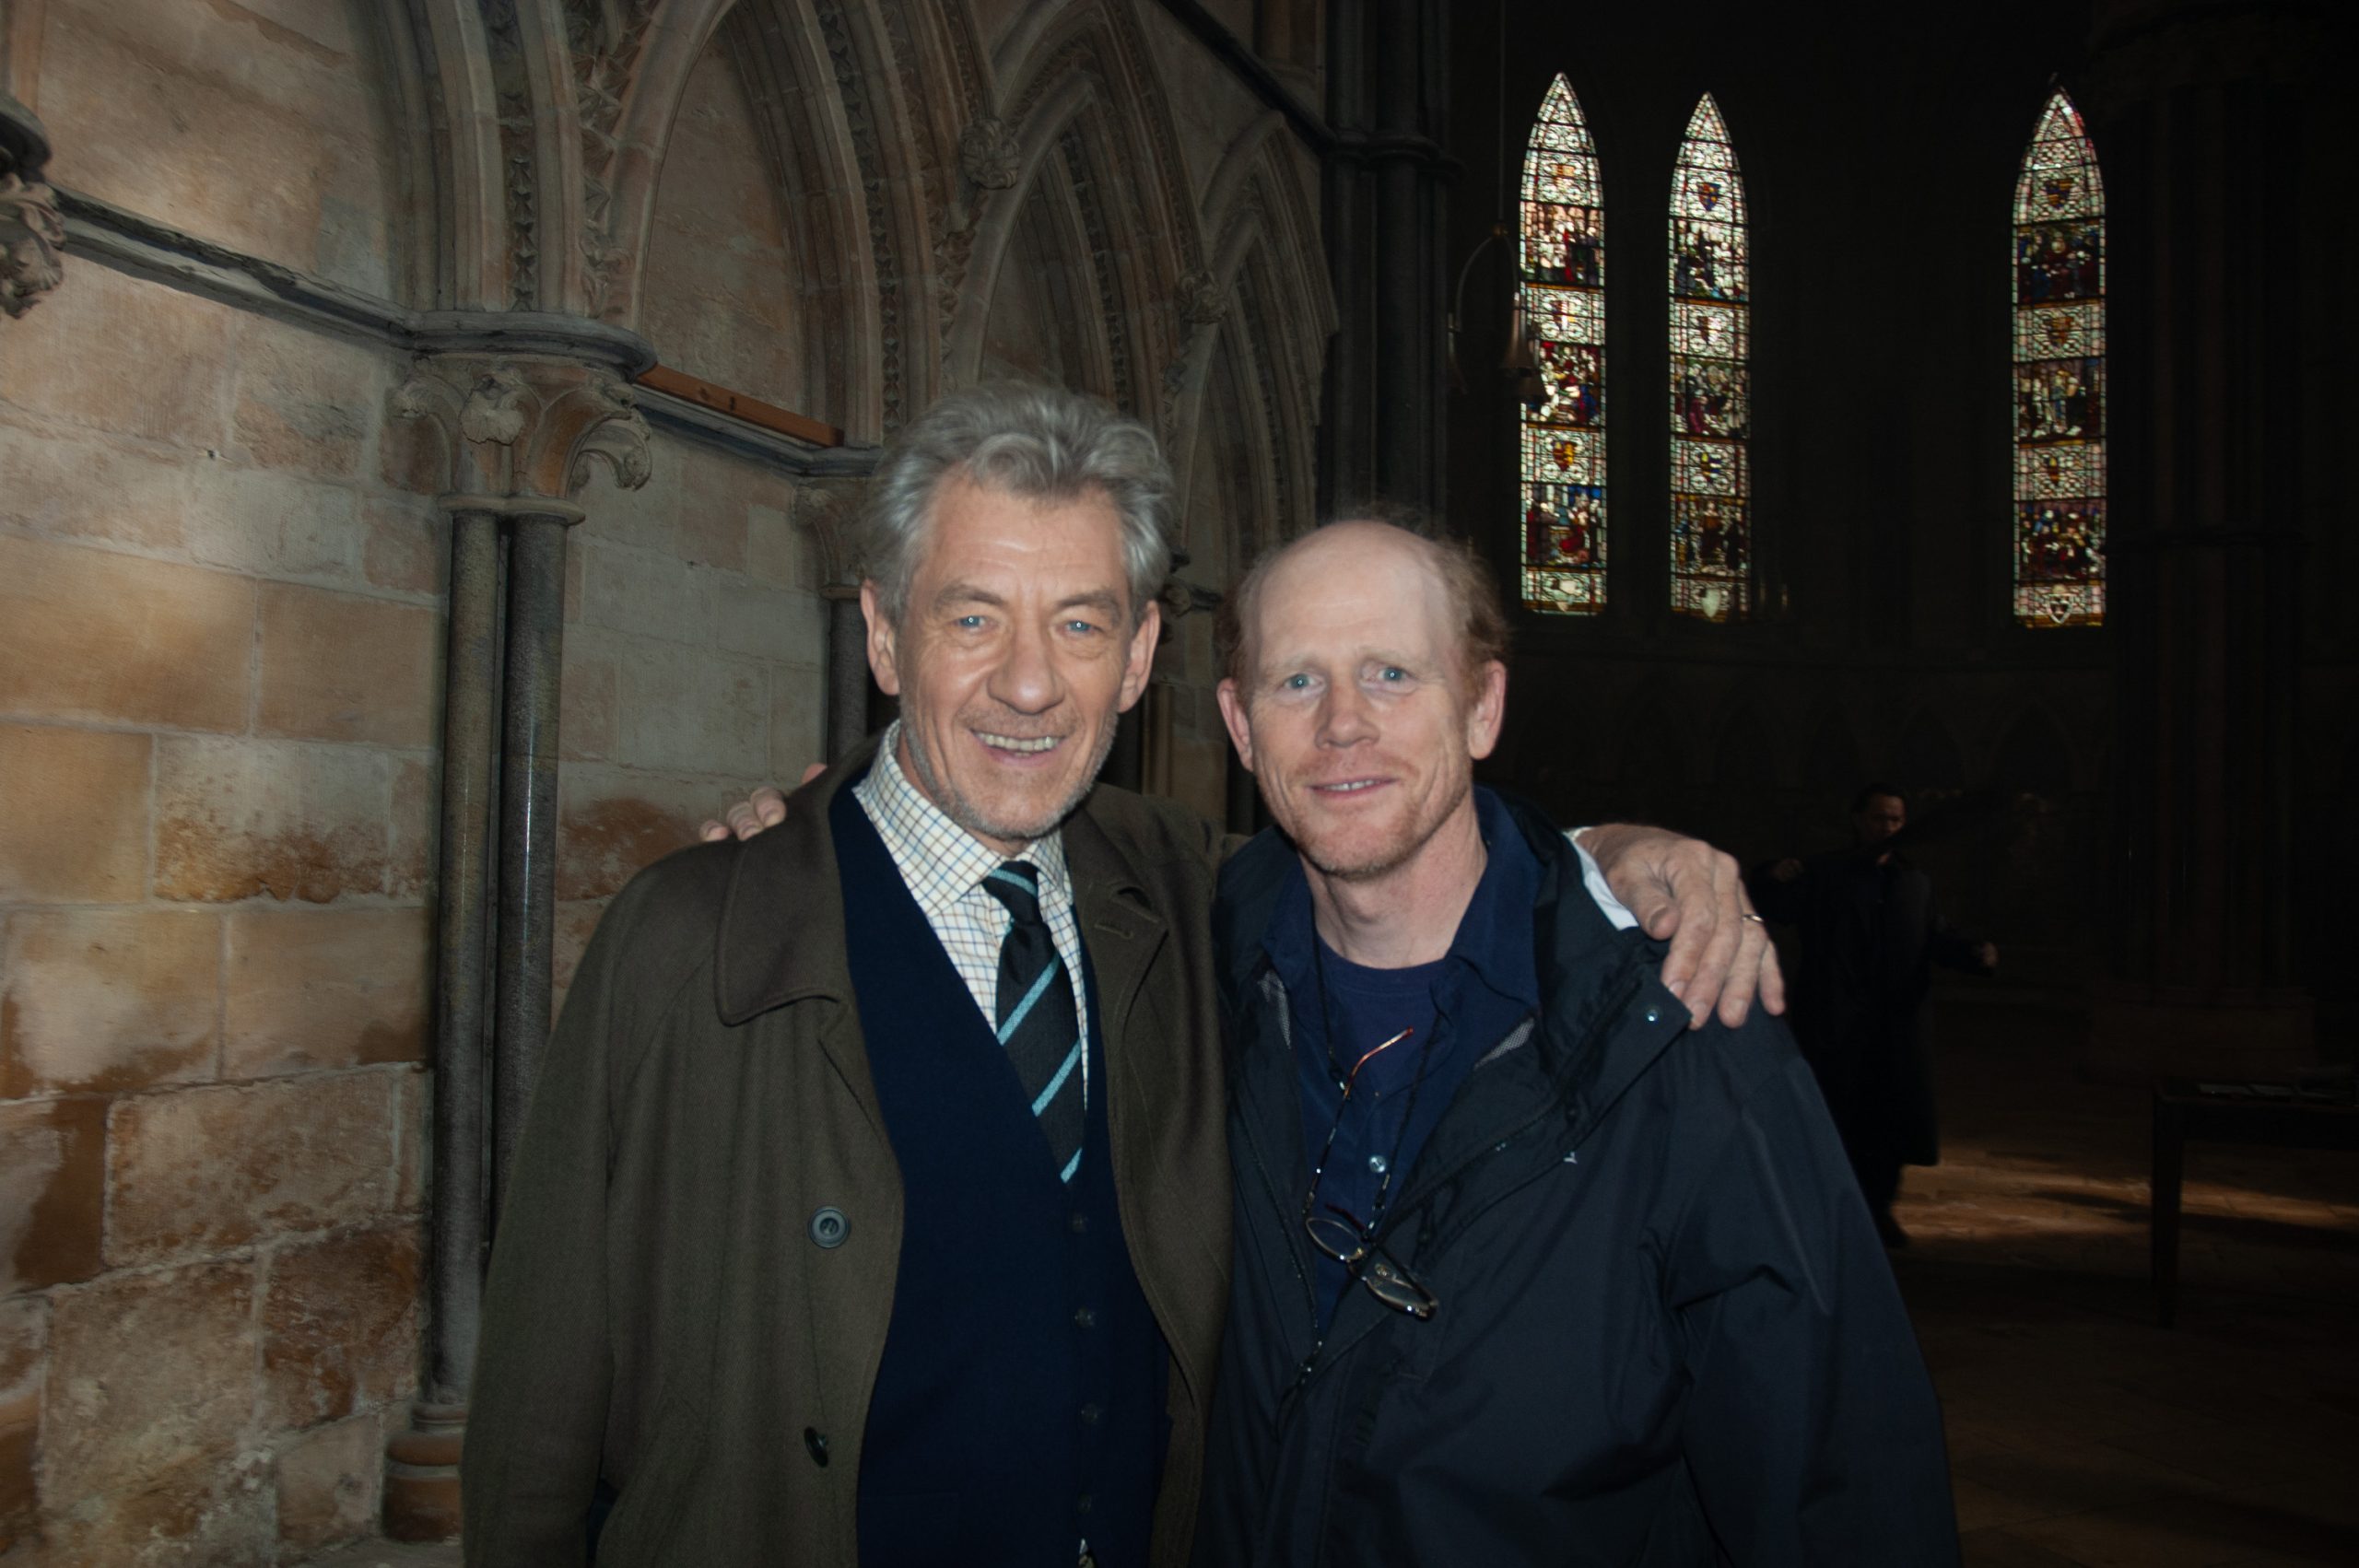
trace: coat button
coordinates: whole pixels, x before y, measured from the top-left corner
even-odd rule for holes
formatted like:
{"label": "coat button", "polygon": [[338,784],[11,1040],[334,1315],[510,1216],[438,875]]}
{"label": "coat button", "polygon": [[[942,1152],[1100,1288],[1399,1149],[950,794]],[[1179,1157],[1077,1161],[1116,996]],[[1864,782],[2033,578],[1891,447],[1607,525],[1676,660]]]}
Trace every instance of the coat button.
{"label": "coat button", "polygon": [[815,1244],[824,1249],[831,1249],[841,1246],[849,1236],[849,1220],[840,1209],[827,1205],[816,1211],[808,1223],[808,1234]]}
{"label": "coat button", "polygon": [[1102,1415],[1102,1410],[1096,1403],[1090,1403],[1082,1407],[1079,1413],[1082,1423],[1086,1426],[1097,1426]]}
{"label": "coat button", "polygon": [[1661,1014],[1659,1008],[1649,1007],[1645,1011],[1644,1021],[1650,1025],[1660,1022]]}
{"label": "coat button", "polygon": [[1097,1316],[1093,1309],[1084,1306],[1074,1311],[1074,1321],[1077,1327],[1086,1329],[1095,1328],[1097,1321]]}
{"label": "coat button", "polygon": [[1087,1221],[1086,1215],[1078,1211],[1074,1211],[1069,1216],[1069,1230],[1074,1234],[1085,1234],[1087,1229]]}
{"label": "coat button", "polygon": [[827,1437],[815,1428],[806,1428],[803,1435],[806,1448],[814,1463],[820,1468],[826,1468],[829,1462]]}

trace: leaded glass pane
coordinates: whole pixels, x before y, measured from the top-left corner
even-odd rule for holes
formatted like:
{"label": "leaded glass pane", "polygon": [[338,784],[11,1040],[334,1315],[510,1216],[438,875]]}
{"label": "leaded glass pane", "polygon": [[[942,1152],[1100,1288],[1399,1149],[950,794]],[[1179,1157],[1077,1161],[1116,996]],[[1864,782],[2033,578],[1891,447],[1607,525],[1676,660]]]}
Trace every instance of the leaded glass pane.
{"label": "leaded glass pane", "polygon": [[1674,612],[1718,622],[1743,617],[1750,604],[1749,366],[1749,251],[1743,181],[1724,122],[1714,99],[1707,93],[1692,114],[1675,167],[1670,224],[1672,499],[1672,606]]}
{"label": "leaded glass pane", "polygon": [[2106,399],[2103,191],[2095,152],[2077,111],[2060,90],[2048,101],[2024,160],[2015,197],[2013,272],[2014,326],[2013,426],[2016,447],[2013,519],[2013,611],[2020,623],[2036,626],[2092,626],[2103,623],[2105,589]]}
{"label": "leaded glass pane", "polygon": [[1606,526],[1605,425],[1607,409],[1603,295],[1605,270],[1603,207],[1597,161],[1584,120],[1566,78],[1554,80],[1531,135],[1524,167],[1519,251],[1522,322],[1541,380],[1540,402],[1523,409],[1520,472],[1524,515],[1520,532],[1523,600],[1528,609],[1553,614],[1593,614],[1605,605]]}

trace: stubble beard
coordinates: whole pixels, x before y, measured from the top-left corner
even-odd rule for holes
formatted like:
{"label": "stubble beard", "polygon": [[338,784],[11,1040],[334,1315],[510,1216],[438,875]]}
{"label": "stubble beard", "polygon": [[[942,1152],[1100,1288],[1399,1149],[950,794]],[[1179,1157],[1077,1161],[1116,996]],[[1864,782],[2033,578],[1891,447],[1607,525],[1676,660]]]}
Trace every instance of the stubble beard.
{"label": "stubble beard", "polygon": [[1295,841],[1298,853],[1325,878],[1341,883],[1355,883],[1379,881],[1412,862],[1435,837],[1471,794],[1473,784],[1471,771],[1461,776],[1429,825],[1419,831],[1414,821],[1402,837],[1385,844],[1370,854],[1350,860],[1329,860],[1316,841],[1297,836]]}
{"label": "stubble beard", "polygon": [[1046,837],[1074,813],[1090,791],[1109,754],[1121,720],[1119,713],[1102,728],[1094,755],[1065,798],[1045,820],[1017,822],[990,817],[983,807],[965,795],[934,763],[927,750],[921,727],[903,722],[901,732],[907,743],[910,767],[921,788],[955,825],[980,839],[1030,843]]}

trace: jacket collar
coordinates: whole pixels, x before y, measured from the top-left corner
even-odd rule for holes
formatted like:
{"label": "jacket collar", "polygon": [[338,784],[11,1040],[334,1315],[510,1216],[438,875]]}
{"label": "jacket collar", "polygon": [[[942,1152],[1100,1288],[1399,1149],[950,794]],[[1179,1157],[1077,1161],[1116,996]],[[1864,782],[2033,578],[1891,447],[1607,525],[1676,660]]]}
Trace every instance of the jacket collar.
{"label": "jacket collar", "polygon": [[[829,813],[834,798],[866,774],[876,743],[874,736],[858,743],[843,760],[789,797],[786,821],[742,845],[732,872],[718,933],[715,972],[718,1007],[722,1022],[733,1026],[789,1002],[816,997],[848,1003],[853,997],[840,904],[834,895],[840,884]],[[813,889],[830,890],[825,904],[814,904]]]}
{"label": "jacket collar", "polygon": [[[1659,979],[1664,947],[1638,930],[1617,931],[1586,892],[1579,857],[1559,829],[1538,807],[1506,791],[1495,791],[1508,816],[1539,861],[1540,872],[1532,909],[1532,942],[1541,999],[1541,1026],[1529,1036],[1544,1075],[1580,1101],[1579,1124],[1592,1126],[1674,1040],[1684,1024],[1685,1009]],[[1262,942],[1297,854],[1283,833],[1265,829],[1226,863],[1215,909],[1215,942],[1231,1005],[1246,1008],[1269,960]],[[1616,1006],[1634,1028],[1603,1015]]]}

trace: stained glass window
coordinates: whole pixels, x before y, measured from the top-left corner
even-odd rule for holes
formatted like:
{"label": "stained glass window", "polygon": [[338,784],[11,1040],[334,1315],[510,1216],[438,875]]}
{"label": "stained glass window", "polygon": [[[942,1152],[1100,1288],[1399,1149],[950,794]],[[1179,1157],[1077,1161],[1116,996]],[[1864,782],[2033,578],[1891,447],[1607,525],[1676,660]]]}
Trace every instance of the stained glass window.
{"label": "stained glass window", "polygon": [[1749,262],[1745,201],[1741,175],[1722,116],[1708,93],[1693,111],[1675,165],[1670,222],[1672,501],[1671,554],[1672,610],[1715,622],[1743,617],[1749,606],[1750,526]]}
{"label": "stained glass window", "polygon": [[2033,626],[2097,626],[2104,617],[2106,530],[2104,252],[2103,193],[2095,154],[2078,112],[2063,91],[2049,98],[2023,163],[2015,197],[2013,246],[2015,472],[2013,530],[2013,608],[2017,622]]}
{"label": "stained glass window", "polygon": [[1570,86],[1560,74],[1551,85],[1530,138],[1523,173],[1519,259],[1522,328],[1540,375],[1536,401],[1527,401],[1521,419],[1522,592],[1526,606],[1543,613],[1591,614],[1605,606],[1607,549],[1604,312],[1604,223],[1598,163],[1587,127]]}

